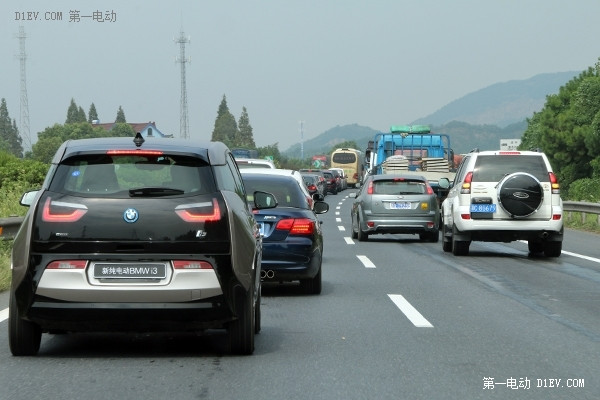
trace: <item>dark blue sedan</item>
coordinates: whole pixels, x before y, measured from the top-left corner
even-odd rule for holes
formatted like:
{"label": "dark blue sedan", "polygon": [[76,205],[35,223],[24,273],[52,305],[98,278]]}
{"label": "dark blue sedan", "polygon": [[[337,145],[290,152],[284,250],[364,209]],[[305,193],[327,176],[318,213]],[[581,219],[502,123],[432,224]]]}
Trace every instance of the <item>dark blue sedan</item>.
{"label": "dark blue sedan", "polygon": [[277,207],[266,210],[255,210],[254,214],[263,238],[262,267],[262,276],[264,282],[280,282],[299,281],[304,292],[311,294],[320,294],[322,286],[322,269],[323,239],[321,227],[317,215],[328,211],[329,207],[327,203],[320,201],[315,201],[312,209],[307,198],[296,179],[290,175],[280,174],[260,174],[247,170],[242,173],[244,184],[249,197],[256,191],[265,191],[273,194],[277,201]]}

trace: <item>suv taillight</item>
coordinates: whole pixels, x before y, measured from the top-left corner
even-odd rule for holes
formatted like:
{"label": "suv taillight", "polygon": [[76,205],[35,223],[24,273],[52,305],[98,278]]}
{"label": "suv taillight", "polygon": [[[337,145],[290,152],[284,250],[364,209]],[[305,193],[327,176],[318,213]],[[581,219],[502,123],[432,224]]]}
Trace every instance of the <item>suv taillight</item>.
{"label": "suv taillight", "polygon": [[552,194],[560,194],[560,186],[558,182],[558,180],[556,176],[553,172],[549,172],[549,177],[551,185],[552,190]]}
{"label": "suv taillight", "polygon": [[473,171],[467,173],[463,182],[460,192],[462,194],[470,194],[471,192],[471,184],[473,175]]}

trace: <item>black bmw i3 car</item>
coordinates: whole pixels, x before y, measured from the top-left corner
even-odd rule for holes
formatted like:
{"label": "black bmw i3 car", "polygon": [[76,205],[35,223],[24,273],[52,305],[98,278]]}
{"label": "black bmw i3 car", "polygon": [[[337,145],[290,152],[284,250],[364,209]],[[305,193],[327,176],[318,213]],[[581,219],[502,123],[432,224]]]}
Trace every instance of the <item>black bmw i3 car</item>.
{"label": "black bmw i3 car", "polygon": [[273,207],[273,194],[258,192],[253,194],[254,204],[248,203],[244,185],[234,159],[227,147],[219,142],[198,142],[175,139],[143,139],[139,134],[134,138],[101,138],[66,141],[57,151],[42,188],[25,194],[21,204],[31,206],[13,243],[9,320],[9,342],[12,355],[36,355],[40,349],[42,332],[104,332],[199,331],[210,328],[227,329],[231,351],[237,354],[251,354],[254,349],[254,336],[260,329],[260,311],[262,239],[252,210]]}

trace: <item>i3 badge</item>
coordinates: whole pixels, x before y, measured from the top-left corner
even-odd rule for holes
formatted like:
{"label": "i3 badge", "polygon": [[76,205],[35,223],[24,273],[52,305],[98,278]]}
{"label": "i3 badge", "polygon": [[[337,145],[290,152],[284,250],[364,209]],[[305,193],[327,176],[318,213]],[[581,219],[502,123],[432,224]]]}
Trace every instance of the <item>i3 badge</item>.
{"label": "i3 badge", "polygon": [[139,217],[139,214],[137,210],[132,208],[127,208],[129,209],[126,209],[123,215],[125,222],[129,223],[133,223],[137,221]]}

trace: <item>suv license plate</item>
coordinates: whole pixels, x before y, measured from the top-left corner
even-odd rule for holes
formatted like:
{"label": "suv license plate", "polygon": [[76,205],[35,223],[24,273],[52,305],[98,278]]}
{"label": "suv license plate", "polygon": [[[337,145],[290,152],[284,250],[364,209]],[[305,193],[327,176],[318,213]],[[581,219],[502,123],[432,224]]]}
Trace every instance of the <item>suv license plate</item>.
{"label": "suv license plate", "polygon": [[120,264],[98,263],[94,265],[94,278],[99,279],[137,279],[141,278],[164,279],[166,276],[166,264],[162,263],[136,264]]}
{"label": "suv license plate", "polygon": [[496,211],[496,204],[471,204],[471,208],[470,209],[471,213],[495,213]]}

